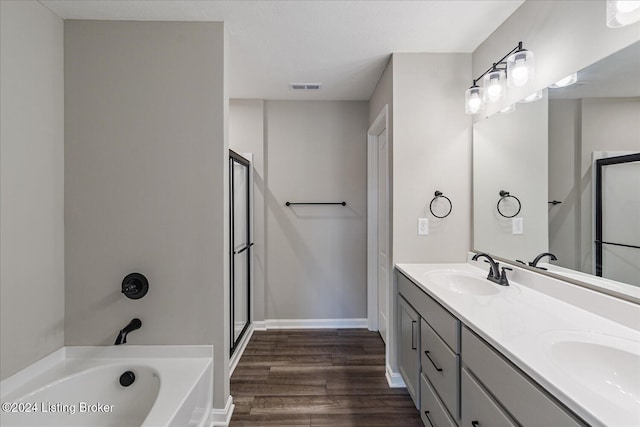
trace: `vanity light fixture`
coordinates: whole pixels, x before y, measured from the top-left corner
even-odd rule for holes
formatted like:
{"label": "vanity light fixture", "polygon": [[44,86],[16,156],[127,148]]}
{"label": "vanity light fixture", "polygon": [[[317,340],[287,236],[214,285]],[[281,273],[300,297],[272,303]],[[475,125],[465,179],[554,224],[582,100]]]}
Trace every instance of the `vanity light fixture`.
{"label": "vanity light fixture", "polygon": [[528,103],[536,101],[542,98],[542,91],[538,91],[518,101],[520,103]]}
{"label": "vanity light fixture", "polygon": [[[507,86],[513,86],[520,87],[525,85],[533,76],[533,53],[523,48],[523,43],[519,42],[516,47],[511,50],[477,78],[473,80],[473,84],[465,93],[465,114],[476,114],[484,110],[484,103],[494,103],[502,100],[506,97]],[[482,88],[476,84],[482,80]]]}
{"label": "vanity light fixture", "polygon": [[606,22],[608,27],[613,28],[621,27],[633,24],[640,21],[640,1],[626,0],[607,0],[606,9]]}
{"label": "vanity light fixture", "polygon": [[533,78],[534,69],[533,66],[533,52],[522,48],[522,42],[520,42],[516,51],[507,58],[507,65],[508,85],[512,87],[523,87],[527,82]]}
{"label": "vanity light fixture", "polygon": [[483,96],[481,87],[477,86],[476,82],[474,79],[473,84],[470,88],[466,90],[465,95],[465,114],[475,114],[483,110],[484,106]]}
{"label": "vanity light fixture", "polygon": [[577,72],[569,75],[550,85],[549,87],[555,89],[569,86],[577,82]]}

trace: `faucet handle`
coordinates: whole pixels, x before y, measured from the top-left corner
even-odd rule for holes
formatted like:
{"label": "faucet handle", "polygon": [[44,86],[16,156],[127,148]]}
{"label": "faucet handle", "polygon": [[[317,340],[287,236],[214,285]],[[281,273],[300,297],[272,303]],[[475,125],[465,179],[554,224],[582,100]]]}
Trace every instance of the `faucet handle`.
{"label": "faucet handle", "polygon": [[502,267],[501,270],[501,274],[499,280],[499,284],[503,286],[508,286],[509,284],[506,272],[506,270],[513,271],[513,269],[508,267]]}

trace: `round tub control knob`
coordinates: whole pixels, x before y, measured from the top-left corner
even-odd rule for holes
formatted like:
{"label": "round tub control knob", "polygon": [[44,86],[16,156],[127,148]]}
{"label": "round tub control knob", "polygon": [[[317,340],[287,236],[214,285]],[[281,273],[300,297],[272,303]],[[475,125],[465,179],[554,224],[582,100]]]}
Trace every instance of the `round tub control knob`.
{"label": "round tub control knob", "polygon": [[122,293],[126,296],[131,299],[139,299],[146,295],[148,291],[149,285],[147,278],[143,275],[139,273],[131,273],[124,278],[122,284]]}

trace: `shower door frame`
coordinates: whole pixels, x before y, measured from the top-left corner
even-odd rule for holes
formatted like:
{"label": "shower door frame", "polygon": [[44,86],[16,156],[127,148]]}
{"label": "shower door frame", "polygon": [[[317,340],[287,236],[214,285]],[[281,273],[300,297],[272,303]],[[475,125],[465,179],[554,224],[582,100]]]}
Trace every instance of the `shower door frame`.
{"label": "shower door frame", "polygon": [[596,167],[595,204],[595,237],[594,241],[595,253],[594,261],[595,275],[599,277],[603,277],[603,245],[607,245],[622,246],[631,248],[640,249],[638,246],[613,242],[609,242],[603,241],[603,197],[602,170],[604,166],[615,165],[640,161],[640,153],[632,153],[630,154],[620,155],[598,159],[595,162]]}
{"label": "shower door frame", "polygon": [[[253,242],[251,242],[251,207],[250,203],[251,183],[251,164],[249,160],[232,150],[229,150],[229,221],[230,225],[229,246],[229,255],[230,269],[229,273],[230,295],[230,356],[232,356],[238,347],[247,331],[251,322],[251,259]],[[247,252],[247,276],[246,303],[247,321],[237,339],[235,339],[235,263],[234,256],[238,254],[235,250],[235,231],[234,198],[234,174],[233,170],[234,162],[238,163],[247,168],[246,210],[247,240],[247,246],[238,252]]]}

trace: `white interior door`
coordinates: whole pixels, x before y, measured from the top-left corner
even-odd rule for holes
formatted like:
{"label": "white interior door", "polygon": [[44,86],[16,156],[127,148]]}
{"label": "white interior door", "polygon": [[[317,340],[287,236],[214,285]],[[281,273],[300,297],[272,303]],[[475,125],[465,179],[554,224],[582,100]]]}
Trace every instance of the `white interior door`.
{"label": "white interior door", "polygon": [[377,255],[378,297],[378,326],[379,332],[383,340],[387,343],[388,317],[389,264],[389,169],[388,164],[389,152],[385,129],[378,135],[378,162],[377,185],[378,189],[377,206],[377,233],[378,251]]}

